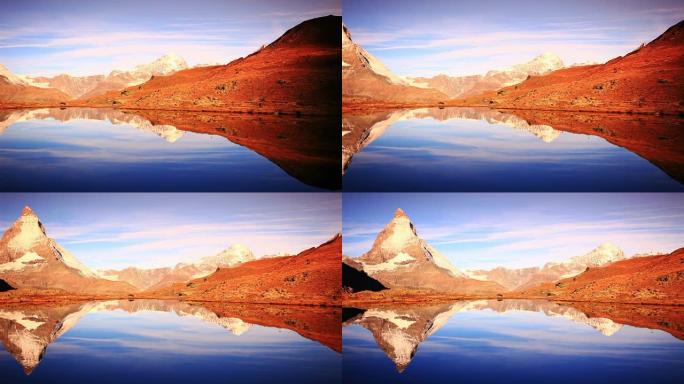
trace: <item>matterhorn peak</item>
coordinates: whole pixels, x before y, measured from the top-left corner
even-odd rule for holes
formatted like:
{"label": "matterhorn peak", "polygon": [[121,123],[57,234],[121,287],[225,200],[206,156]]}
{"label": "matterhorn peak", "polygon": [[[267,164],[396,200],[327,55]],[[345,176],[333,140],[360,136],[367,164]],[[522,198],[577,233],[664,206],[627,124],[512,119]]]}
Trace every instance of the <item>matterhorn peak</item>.
{"label": "matterhorn peak", "polygon": [[443,255],[436,249],[419,237],[411,220],[402,209],[398,208],[391,220],[378,235],[371,250],[356,260],[363,263],[365,271],[370,274],[381,272],[386,273],[396,270],[400,267],[410,268],[417,267],[422,264],[429,264],[442,269],[452,277],[464,277],[463,273],[452,265],[448,258]]}
{"label": "matterhorn peak", "polygon": [[27,216],[31,215],[32,216],[36,216],[34,212],[29,206],[25,206],[22,211],[21,216]]}
{"label": "matterhorn peak", "polygon": [[25,206],[22,211],[20,216],[13,225],[6,233],[5,236],[8,237],[8,247],[18,252],[23,252],[29,250],[37,243],[42,240],[47,238],[45,230],[42,224],[37,216],[30,207]]}
{"label": "matterhorn peak", "polygon": [[386,226],[378,237],[379,245],[382,250],[391,253],[396,253],[408,245],[419,242],[418,236],[414,226],[410,219],[400,207],[395,212],[393,219]]}

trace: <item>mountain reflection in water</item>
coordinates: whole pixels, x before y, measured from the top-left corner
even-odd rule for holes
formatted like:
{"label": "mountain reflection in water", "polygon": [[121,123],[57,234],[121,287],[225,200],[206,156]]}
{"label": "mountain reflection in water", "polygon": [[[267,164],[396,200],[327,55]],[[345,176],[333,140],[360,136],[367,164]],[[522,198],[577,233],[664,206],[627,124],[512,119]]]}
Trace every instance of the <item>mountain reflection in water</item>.
{"label": "mountain reflection in water", "polygon": [[[364,309],[344,308],[344,379],[356,380],[367,365],[378,364],[383,365],[379,358],[369,361],[373,343],[394,363],[395,371],[377,368],[376,374],[366,380],[414,381],[420,378],[442,379],[437,372],[445,373],[460,368],[452,373],[468,382],[478,382],[470,374],[482,378],[480,370],[482,363],[492,369],[524,360],[515,371],[522,376],[509,375],[508,380],[514,382],[526,375],[524,364],[536,365],[542,356],[549,369],[557,369],[555,355],[561,361],[573,356],[579,359],[594,358],[594,364],[620,364],[609,360],[619,355],[625,358],[625,364],[645,352],[660,365],[672,365],[668,358],[658,362],[656,357],[673,353],[672,359],[684,357],[684,307],[583,303],[559,303],[535,300],[481,300],[427,305],[399,305]],[[471,372],[456,361],[472,360]],[[369,331],[374,341],[370,342],[357,325]],[[414,360],[419,362],[415,370],[407,369]],[[594,355],[606,353],[605,361]],[[497,375],[492,371],[491,380],[496,381]],[[503,380],[505,375],[502,371],[498,379]]]}
{"label": "mountain reflection in water", "polygon": [[[117,364],[113,361],[101,360],[110,353],[137,359],[164,360],[163,364],[183,366],[183,361],[174,359],[192,359],[223,360],[215,369],[242,365],[244,369],[265,369],[276,358],[281,360],[277,365],[284,364],[289,356],[273,356],[285,349],[293,352],[290,357],[294,362],[301,358],[310,359],[313,365],[320,358],[321,370],[312,369],[313,377],[335,379],[340,373],[334,369],[327,373],[322,369],[338,367],[341,359],[340,309],[212,303],[201,304],[172,301],[149,300],[113,301],[54,304],[11,304],[0,306],[0,338],[6,350],[21,366],[25,374],[35,378],[37,371],[43,383],[58,379],[54,374],[74,374],[68,367],[76,366],[94,358],[93,366],[100,364]],[[14,371],[8,361],[0,353],[0,372],[7,377]],[[116,361],[126,368],[134,369],[137,363]],[[252,358],[254,367],[248,368],[242,358]],[[44,358],[48,362],[44,373],[39,369]],[[211,381],[221,382],[224,378],[213,375]],[[60,361],[68,363],[60,373]],[[195,368],[185,367],[186,372]],[[180,378],[184,372],[178,372]]]}
{"label": "mountain reflection in water", "polygon": [[[129,111],[99,108],[47,108],[34,110],[0,110],[0,174],[5,175],[2,190],[11,191],[81,190],[170,191],[192,190],[245,191],[336,189],[340,188],[338,120],[330,117],[251,115],[205,112],[160,111],[151,110]],[[150,140],[148,132],[161,137],[163,141]],[[63,180],[58,186],[52,182],[57,175]],[[219,135],[228,141],[211,140]]]}
{"label": "mountain reflection in water", "polygon": [[482,108],[423,108],[410,110],[381,111],[369,113],[348,113],[343,116],[342,139],[342,170],[345,190],[364,191],[466,190],[509,191],[583,190],[600,191],[664,191],[684,189],[684,119],[649,115],[621,115],[535,111],[501,111]]}

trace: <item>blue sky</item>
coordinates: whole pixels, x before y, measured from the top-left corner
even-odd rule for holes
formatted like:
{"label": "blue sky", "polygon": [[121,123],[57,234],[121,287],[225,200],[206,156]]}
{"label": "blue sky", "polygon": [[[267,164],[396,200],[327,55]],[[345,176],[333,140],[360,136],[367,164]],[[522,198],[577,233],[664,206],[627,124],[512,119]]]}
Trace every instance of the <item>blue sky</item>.
{"label": "blue sky", "polygon": [[668,28],[684,18],[684,3],[678,0],[626,1],[585,0],[571,1],[496,1],[478,0],[456,1],[410,1],[344,0],[342,18],[351,31],[353,39],[382,61],[395,73],[406,76],[433,75],[440,73],[455,75],[480,74],[492,69],[502,69],[514,64],[525,62],[544,52],[553,52],[560,56],[567,65],[583,62],[602,62],[627,53],[658,36]]}
{"label": "blue sky", "polygon": [[224,63],[257,50],[261,45],[270,43],[291,27],[307,19],[332,14],[341,15],[340,0],[244,1],[230,0],[154,1],[97,1],[75,0],[47,1],[26,0],[22,1],[3,2],[0,17],[0,62],[16,74],[47,75],[66,73],[77,75],[105,74],[115,69],[127,69],[139,64],[149,62],[167,53],[174,53],[183,57],[191,65],[203,63]]}
{"label": "blue sky", "polygon": [[257,257],[283,252],[292,254],[322,243],[340,231],[340,198],[337,194],[319,193],[271,194],[267,193],[245,194],[238,193],[218,194],[0,194],[0,226],[3,232],[18,218],[24,205],[30,206],[42,221],[49,237],[54,238],[90,268],[152,267],[171,266],[183,261],[193,261],[205,256],[211,256],[237,242],[248,246]]}
{"label": "blue sky", "polygon": [[426,193],[412,194],[392,193],[380,194],[347,193],[343,198],[343,251],[345,255],[358,256],[369,250],[375,237],[392,218],[396,208],[402,208],[412,220],[419,235],[448,257],[455,266],[461,268],[489,268],[497,266],[516,267],[540,266],[549,261],[558,261],[586,253],[605,242],[611,242],[625,251],[626,255],[656,251],[670,251],[684,246],[684,194],[638,194],[628,193],[606,194],[565,194],[561,193],[543,194],[430,194]]}

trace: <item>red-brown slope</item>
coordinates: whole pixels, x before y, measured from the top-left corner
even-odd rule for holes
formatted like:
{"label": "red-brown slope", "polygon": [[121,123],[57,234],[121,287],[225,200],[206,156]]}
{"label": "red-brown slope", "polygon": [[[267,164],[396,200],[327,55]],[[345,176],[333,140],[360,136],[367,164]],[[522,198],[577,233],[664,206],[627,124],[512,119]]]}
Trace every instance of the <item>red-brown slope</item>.
{"label": "red-brown slope", "polygon": [[684,248],[680,248],[671,254],[633,258],[620,261],[598,268],[589,268],[581,274],[574,277],[561,280],[554,284],[543,284],[535,288],[518,292],[523,297],[539,297],[575,301],[589,301],[641,303],[684,304]]}
{"label": "red-brown slope", "polygon": [[287,305],[258,305],[212,302],[205,302],[200,305],[211,310],[221,317],[227,317],[238,318],[248,323],[271,327],[287,329],[294,331],[306,338],[314,340],[338,352],[342,350],[342,337],[341,333],[342,323],[342,312],[340,307],[306,307]]}
{"label": "red-brown slope", "polygon": [[640,156],[657,166],[673,178],[684,183],[684,124],[684,119],[672,116],[593,113],[583,113],[556,111],[515,110],[511,112],[533,124],[548,125],[557,130],[589,135],[598,136],[613,144],[624,148]]}
{"label": "red-brown slope", "polygon": [[0,76],[0,107],[10,107],[35,106],[47,104],[52,105],[58,104],[66,101],[70,99],[68,95],[55,89],[43,88],[19,84],[14,84],[8,81],[4,76]]}
{"label": "red-brown slope", "polygon": [[340,67],[341,60],[339,32],[341,16],[327,16],[306,21],[294,27],[273,43],[248,56],[236,60],[226,65],[195,68],[181,71],[169,76],[154,77],[146,83],[76,102],[93,106],[111,106],[123,108],[205,110],[265,113],[281,113],[327,115],[340,115],[341,76]]}
{"label": "red-brown slope", "polygon": [[341,236],[338,235],[329,241],[317,247],[306,250],[297,255],[257,260],[241,264],[235,267],[219,269],[208,277],[192,280],[186,284],[175,284],[168,288],[148,293],[153,296],[182,298],[188,300],[283,304],[326,305],[339,306],[341,289]]}
{"label": "red-brown slope", "polygon": [[139,110],[134,112],[148,119],[154,124],[170,125],[185,131],[219,135],[237,144],[250,149],[267,158],[280,167],[288,174],[309,185],[334,190],[342,187],[339,172],[341,166],[340,151],[339,117],[325,116],[279,116],[259,115],[247,118],[242,115],[212,112],[188,112]]}
{"label": "red-brown slope", "polygon": [[684,340],[684,306],[627,304],[584,302],[572,302],[570,305],[586,314],[590,318],[607,318],[612,320],[617,323],[643,328],[655,329],[659,329],[669,333],[675,337]]}
{"label": "red-brown slope", "polygon": [[650,43],[626,55],[611,60],[604,64],[575,67],[555,71],[547,75],[531,77],[523,83],[473,97],[449,102],[454,105],[484,105],[498,107],[529,109],[600,111],[658,113],[669,113],[678,114],[684,112],[684,21],[681,21]]}

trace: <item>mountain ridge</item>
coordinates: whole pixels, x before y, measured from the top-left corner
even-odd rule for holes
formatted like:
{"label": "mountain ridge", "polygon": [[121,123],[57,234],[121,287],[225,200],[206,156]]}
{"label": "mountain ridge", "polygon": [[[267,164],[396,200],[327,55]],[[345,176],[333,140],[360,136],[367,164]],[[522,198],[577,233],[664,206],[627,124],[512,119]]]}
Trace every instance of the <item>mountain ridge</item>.
{"label": "mountain ridge", "polygon": [[436,89],[444,93],[451,98],[467,97],[477,95],[483,92],[497,90],[503,87],[515,85],[527,79],[528,76],[537,76],[546,74],[565,67],[562,61],[556,54],[545,52],[524,63],[517,64],[503,70],[489,70],[483,75],[450,76],[446,74],[441,74],[431,77],[419,77],[411,78],[414,82],[423,84],[427,87]]}
{"label": "mountain ridge", "polygon": [[547,110],[588,111],[669,114],[679,115],[683,112],[682,101],[684,78],[684,19],[669,28],[657,38],[624,55],[612,59],[603,64],[579,66],[562,69],[540,76],[533,76],[516,86],[505,87],[493,92],[486,92],[476,96],[450,100],[447,105],[483,105],[495,108],[502,108]]}
{"label": "mountain ridge", "polygon": [[96,273],[86,266],[53,239],[48,237],[45,228],[36,214],[32,211],[30,207],[26,206],[17,220],[5,232],[0,240],[0,279],[4,280],[15,288],[42,289],[59,289],[79,294],[83,293],[100,294],[122,294],[134,292],[135,288],[129,284],[101,279]]}
{"label": "mountain ridge", "polygon": [[395,212],[393,218],[378,234],[370,250],[359,257],[351,259],[368,275],[390,289],[418,289],[449,292],[457,292],[467,294],[497,294],[502,288],[497,283],[472,279],[453,265],[449,260],[436,249],[419,237],[414,225],[402,209],[398,208]]}
{"label": "mountain ridge", "polygon": [[560,262],[548,262],[540,267],[532,267],[511,269],[503,267],[497,267],[490,270],[468,270],[464,272],[472,278],[486,281],[494,281],[505,287],[510,291],[529,288],[545,282],[553,282],[562,279],[575,276],[585,271],[585,268],[603,266],[621,260],[625,259],[624,252],[611,243],[607,242],[600,245],[596,248],[585,254],[572,257]]}

